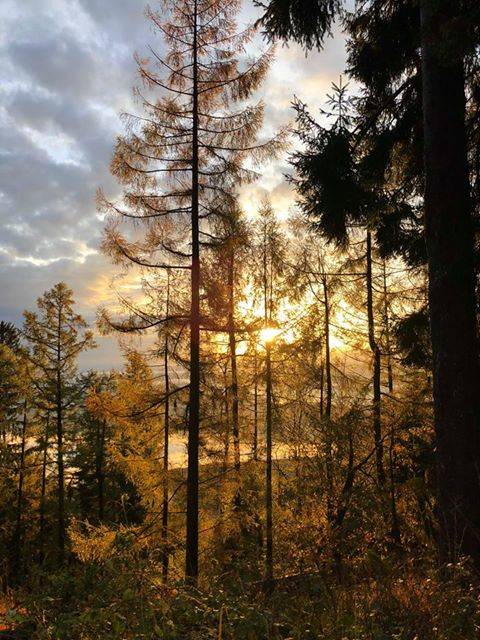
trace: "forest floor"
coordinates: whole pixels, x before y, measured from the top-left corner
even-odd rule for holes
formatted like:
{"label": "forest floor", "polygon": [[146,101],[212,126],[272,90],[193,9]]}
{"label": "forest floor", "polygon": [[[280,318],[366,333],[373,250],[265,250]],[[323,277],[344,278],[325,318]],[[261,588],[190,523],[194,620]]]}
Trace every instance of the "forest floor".
{"label": "forest floor", "polygon": [[26,628],[20,620],[25,617],[26,613],[25,609],[16,609],[13,601],[7,596],[0,595],[0,640],[27,640],[30,636],[30,630]]}

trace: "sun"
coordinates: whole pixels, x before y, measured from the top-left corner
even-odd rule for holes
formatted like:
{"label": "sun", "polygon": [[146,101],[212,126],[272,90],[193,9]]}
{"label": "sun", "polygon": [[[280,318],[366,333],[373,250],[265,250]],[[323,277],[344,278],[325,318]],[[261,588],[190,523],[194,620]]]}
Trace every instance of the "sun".
{"label": "sun", "polygon": [[277,328],[273,327],[266,327],[259,332],[260,342],[265,344],[273,342],[281,332],[281,330]]}

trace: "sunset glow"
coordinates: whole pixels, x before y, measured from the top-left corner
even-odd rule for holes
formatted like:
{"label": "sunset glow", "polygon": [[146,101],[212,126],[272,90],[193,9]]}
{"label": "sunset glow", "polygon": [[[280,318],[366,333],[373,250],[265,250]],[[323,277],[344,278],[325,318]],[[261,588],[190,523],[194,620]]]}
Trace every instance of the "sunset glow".
{"label": "sunset glow", "polygon": [[478,328],[480,301],[480,11],[476,0],[1,0],[0,179],[0,639],[71,640],[375,640],[478,640],[480,628],[480,350]]}
{"label": "sunset glow", "polygon": [[260,340],[263,344],[273,343],[281,334],[281,329],[272,327],[266,327],[259,332]]}

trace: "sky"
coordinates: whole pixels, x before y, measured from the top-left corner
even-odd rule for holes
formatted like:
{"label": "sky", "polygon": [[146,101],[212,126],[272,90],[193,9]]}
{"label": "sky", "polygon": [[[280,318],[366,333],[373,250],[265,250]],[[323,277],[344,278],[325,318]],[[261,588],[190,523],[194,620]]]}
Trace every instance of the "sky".
{"label": "sky", "polygon": [[[113,199],[121,192],[108,171],[116,136],[123,132],[121,113],[136,110],[132,88],[138,81],[133,57],[135,52],[146,57],[148,44],[160,51],[163,45],[144,17],[145,0],[1,0],[0,10],[0,218],[0,318],[21,325],[23,309],[34,309],[36,298],[62,279],[73,289],[78,311],[94,326],[98,307],[113,301],[112,280],[118,271],[99,250],[104,223],[95,206],[95,192],[100,187]],[[277,47],[276,57],[265,82],[257,94],[266,102],[265,136],[292,120],[291,101],[295,95],[307,103],[313,112],[323,105],[332,81],[337,81],[345,66],[344,38],[338,34],[327,41],[324,51],[307,55],[297,46]],[[289,166],[284,158],[264,168],[261,179],[242,193],[242,204],[251,213],[267,191],[277,212],[285,214],[292,206],[294,198],[283,177]],[[80,367],[106,369],[119,365],[121,360],[116,338],[97,336],[98,348],[82,356]],[[247,0],[239,21],[246,22],[256,15],[251,1]]]}

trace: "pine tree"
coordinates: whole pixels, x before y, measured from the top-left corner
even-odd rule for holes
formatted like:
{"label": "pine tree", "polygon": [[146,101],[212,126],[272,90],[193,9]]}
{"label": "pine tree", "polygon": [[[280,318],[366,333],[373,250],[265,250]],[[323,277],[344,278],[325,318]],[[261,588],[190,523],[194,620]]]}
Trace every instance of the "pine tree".
{"label": "pine tree", "polygon": [[[428,244],[429,310],[432,331],[434,404],[436,430],[439,501],[440,548],[443,557],[453,559],[464,552],[480,563],[477,531],[480,527],[479,502],[472,503],[472,496],[478,493],[479,429],[480,413],[475,381],[478,377],[479,351],[476,324],[473,206],[469,186],[470,174],[479,172],[469,166],[465,93],[467,64],[476,67],[475,48],[478,44],[478,3],[443,0],[406,1],[393,3],[386,0],[371,0],[348,19],[350,73],[365,85],[362,119],[357,134],[377,141],[369,163],[380,180],[395,165],[405,177],[393,199],[383,209],[391,214],[379,218],[378,228],[403,255],[418,257],[417,246]],[[267,3],[257,2],[264,10],[262,21],[269,38],[294,39],[307,48],[321,47],[335,20],[340,16],[343,3],[326,0],[272,0]],[[410,196],[418,199],[424,189],[425,234],[420,233]],[[468,123],[473,156],[478,125]],[[421,168],[422,142],[424,159],[424,181]],[[413,233],[404,230],[413,225]]]}
{"label": "pine tree", "polygon": [[353,103],[347,92],[348,85],[344,85],[340,78],[340,83],[333,86],[333,94],[328,97],[329,111],[323,114],[335,117],[333,125],[327,128],[316,123],[309,113],[305,105],[299,102],[295,103],[299,137],[305,148],[293,155],[292,162],[296,172],[292,180],[300,196],[300,207],[324,238],[346,248],[350,242],[358,241],[356,234],[359,227],[366,227],[365,270],[365,291],[368,326],[368,341],[372,354],[372,423],[375,446],[377,479],[380,489],[385,484],[384,451],[381,418],[381,350],[375,326],[375,316],[372,227],[386,200],[382,189],[374,190],[363,165],[363,149],[359,147],[353,126],[352,109]]}
{"label": "pine tree", "polygon": [[64,559],[66,538],[65,491],[65,451],[64,447],[65,433],[65,415],[71,406],[72,395],[75,391],[73,382],[75,374],[77,357],[83,351],[94,347],[93,334],[86,329],[87,325],[83,317],[74,311],[73,292],[61,281],[37,300],[37,312],[24,312],[23,336],[30,348],[29,360],[39,373],[34,383],[40,395],[55,415],[56,419],[57,489],[58,556],[61,563]]}
{"label": "pine tree", "polygon": [[21,401],[21,384],[20,369],[21,359],[5,344],[0,344],[0,432],[2,441],[5,445],[8,436],[15,432],[15,425]]}
{"label": "pine tree", "polygon": [[[467,115],[465,93],[472,93],[471,113],[475,112],[475,73],[466,75],[465,68],[478,68],[474,43],[479,40],[474,25],[478,20],[478,8],[470,2],[404,2],[396,4],[378,1],[366,6],[351,22],[350,67],[355,78],[365,84],[359,127],[371,148],[369,164],[380,179],[387,175],[391,181],[390,198],[404,200],[402,205],[380,217],[377,234],[383,245],[409,261],[421,259],[428,264],[429,315],[432,332],[433,362],[433,388],[437,446],[439,537],[441,555],[445,561],[467,553],[478,563],[478,533],[480,512],[469,496],[478,489],[478,476],[474,470],[480,458],[478,435],[480,411],[473,381],[478,374],[478,352],[475,285],[473,211],[479,205],[471,200],[469,180],[474,185],[479,171],[469,159],[474,157],[476,122]],[[387,58],[376,54],[387,42],[390,53]],[[415,310],[411,327],[420,319]],[[469,453],[460,448],[464,443]]]}
{"label": "pine tree", "polygon": [[[6,548],[5,555],[7,565],[5,574],[10,584],[18,583],[23,573],[24,529],[24,519],[25,503],[24,494],[28,431],[27,400],[29,391],[25,357],[19,346],[18,335],[8,324],[7,329],[1,336],[6,338],[5,342],[0,343],[0,422],[1,426],[0,461],[3,470],[11,469],[11,476],[5,472],[6,485],[2,489],[2,512],[7,506],[6,501],[11,501],[13,510],[11,516],[6,517],[1,527]],[[13,491],[10,496],[8,489],[9,483]]]}
{"label": "pine tree", "polygon": [[12,351],[17,351],[20,345],[20,338],[18,330],[13,323],[7,322],[2,320],[0,323],[0,343],[5,345],[9,347]]}
{"label": "pine tree", "polygon": [[79,391],[77,401],[75,420],[75,445],[72,466],[75,470],[75,481],[79,502],[79,510],[83,518],[88,519],[92,522],[101,524],[115,518],[113,509],[108,507],[113,501],[113,497],[115,484],[111,456],[109,452],[113,429],[108,416],[99,410],[98,397],[112,389],[113,385],[112,375],[93,372],[89,372],[78,377]]}
{"label": "pine tree", "polygon": [[166,537],[164,504],[168,480],[168,469],[162,468],[162,474],[159,479],[158,466],[159,461],[165,462],[165,437],[168,433],[169,422],[165,424],[164,404],[167,400],[162,383],[158,384],[153,368],[148,363],[147,357],[138,351],[127,348],[125,352],[125,365],[123,370],[115,374],[108,388],[99,391],[92,400],[92,409],[98,418],[107,420],[111,427],[109,443],[110,464],[123,481],[125,502],[122,519],[125,525],[132,527],[146,520],[150,539],[160,541],[162,551],[161,555],[162,573],[165,578],[165,555],[168,551],[168,541]]}

